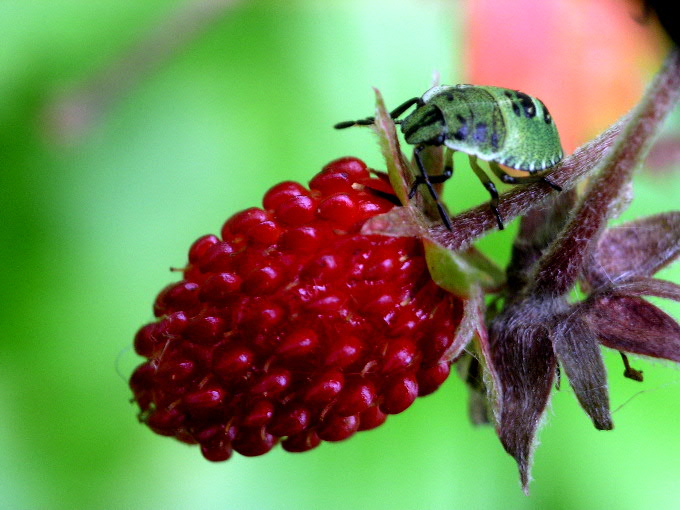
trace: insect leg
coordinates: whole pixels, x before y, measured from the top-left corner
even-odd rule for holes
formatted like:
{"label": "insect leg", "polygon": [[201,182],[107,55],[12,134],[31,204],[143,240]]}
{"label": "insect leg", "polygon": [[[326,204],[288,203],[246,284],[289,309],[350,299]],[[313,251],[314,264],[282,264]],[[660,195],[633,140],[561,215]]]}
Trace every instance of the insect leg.
{"label": "insect leg", "polygon": [[527,184],[542,181],[548,184],[549,186],[557,191],[562,191],[562,187],[542,176],[528,175],[530,176],[518,177],[512,176],[503,171],[496,162],[489,162],[489,165],[494,174],[503,182],[507,184]]}
{"label": "insect leg", "polygon": [[[427,178],[431,184],[439,184],[445,182],[453,176],[453,151],[445,147],[445,165],[442,174],[434,175],[427,174]],[[417,175],[409,191],[408,197],[409,199],[413,198],[419,186],[426,183],[425,178],[421,175]]]}
{"label": "insect leg", "polygon": [[504,229],[503,221],[497,208],[499,203],[499,196],[496,188],[494,184],[478,164],[475,156],[471,155],[469,157],[471,167],[491,196],[490,207],[497,220],[499,231]]}
{"label": "insect leg", "polygon": [[444,157],[445,159],[444,165],[444,169],[442,174],[437,176],[430,176],[431,183],[442,183],[446,181],[452,177],[454,171],[453,162],[453,155],[454,151],[445,146],[444,152],[445,151]]}
{"label": "insect leg", "polygon": [[420,156],[420,152],[425,148],[425,145],[418,145],[414,150],[414,158],[421,173],[421,175],[417,177],[409,193],[409,200],[415,193],[415,191],[420,184],[425,184],[430,194],[435,201],[438,211],[443,222],[447,229],[450,231],[452,230],[449,217],[442,204],[436,191],[432,185],[430,178],[425,169]]}
{"label": "insect leg", "polygon": [[563,191],[562,190],[562,187],[548,179],[547,177],[541,177],[540,180],[544,182],[550,186],[553,189],[559,192]]}

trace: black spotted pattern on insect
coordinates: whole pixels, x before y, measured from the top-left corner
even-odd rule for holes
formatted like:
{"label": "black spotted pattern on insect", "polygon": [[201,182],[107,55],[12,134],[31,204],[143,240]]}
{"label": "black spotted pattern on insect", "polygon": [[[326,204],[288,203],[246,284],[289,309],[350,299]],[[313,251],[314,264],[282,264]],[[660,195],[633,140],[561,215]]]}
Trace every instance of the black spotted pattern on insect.
{"label": "black spotted pattern on insect", "polygon": [[[509,184],[525,184],[541,181],[545,182],[558,192],[562,189],[543,175],[536,174],[552,167],[562,159],[563,153],[557,129],[551,116],[543,102],[522,92],[498,87],[478,86],[461,84],[452,86],[436,86],[428,90],[422,97],[409,99],[389,114],[399,125],[407,143],[415,146],[414,157],[420,172],[411,187],[409,198],[413,197],[418,187],[424,183],[436,202],[439,212],[446,227],[451,230],[449,217],[432,185],[446,181],[453,175],[453,152],[459,151],[469,155],[471,167],[491,196],[490,206],[500,229],[504,227],[498,208],[499,199],[496,187],[477,162],[478,158],[487,161],[492,172],[503,182]],[[419,154],[427,146],[442,146],[447,149],[444,172],[440,175],[428,175]],[[334,128],[341,129],[356,125],[373,125],[374,117],[339,123]],[[499,164],[515,169],[528,172],[529,176],[515,177],[507,174],[500,168]],[[415,104],[415,109],[403,119],[397,119]]]}

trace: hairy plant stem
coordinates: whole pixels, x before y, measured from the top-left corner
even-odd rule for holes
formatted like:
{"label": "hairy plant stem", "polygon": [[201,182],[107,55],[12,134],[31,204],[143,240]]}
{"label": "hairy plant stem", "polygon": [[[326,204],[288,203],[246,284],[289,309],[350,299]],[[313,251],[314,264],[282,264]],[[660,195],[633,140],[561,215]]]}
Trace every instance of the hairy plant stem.
{"label": "hairy plant stem", "polygon": [[590,244],[604,228],[624,188],[630,180],[635,169],[640,165],[664,119],[680,98],[680,51],[674,49],[667,58],[644,98],[633,111],[631,118],[618,138],[611,152],[601,164],[601,169],[592,182],[563,231],[539,263],[529,292],[533,294],[563,295],[573,287],[583,268],[584,260],[589,254]]}

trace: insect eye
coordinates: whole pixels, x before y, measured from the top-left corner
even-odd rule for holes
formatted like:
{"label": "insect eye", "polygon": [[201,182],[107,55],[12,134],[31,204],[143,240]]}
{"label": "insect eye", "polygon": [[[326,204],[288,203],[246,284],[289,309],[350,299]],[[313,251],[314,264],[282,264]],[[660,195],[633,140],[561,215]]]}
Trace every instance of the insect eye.
{"label": "insect eye", "polygon": [[438,146],[444,144],[444,143],[446,139],[446,134],[445,132],[441,132],[435,137],[434,137],[430,143],[432,145]]}

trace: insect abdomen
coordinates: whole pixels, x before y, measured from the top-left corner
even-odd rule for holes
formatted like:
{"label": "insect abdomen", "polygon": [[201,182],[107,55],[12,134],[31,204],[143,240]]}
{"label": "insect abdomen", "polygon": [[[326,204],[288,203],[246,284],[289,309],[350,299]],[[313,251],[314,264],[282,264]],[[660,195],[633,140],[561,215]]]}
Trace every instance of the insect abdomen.
{"label": "insect abdomen", "polygon": [[558,132],[550,114],[544,104],[538,99],[518,91],[495,87],[485,87],[494,98],[503,117],[507,134],[504,145],[500,151],[491,158],[485,158],[516,169],[531,171],[538,171],[552,166],[562,159],[563,153]]}
{"label": "insect abdomen", "polygon": [[457,86],[433,98],[446,112],[448,131],[445,144],[453,149],[478,156],[484,159],[491,159],[505,147],[507,131],[502,113],[494,97],[485,87]]}
{"label": "insect abdomen", "polygon": [[540,100],[520,92],[503,88],[465,85],[435,87],[421,98],[424,104],[403,120],[401,127],[408,144],[444,144],[452,149],[476,156],[484,160],[493,161],[521,170],[541,170],[557,163],[563,155],[556,128],[546,107]]}

